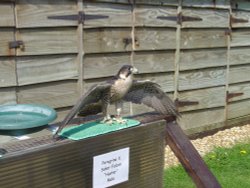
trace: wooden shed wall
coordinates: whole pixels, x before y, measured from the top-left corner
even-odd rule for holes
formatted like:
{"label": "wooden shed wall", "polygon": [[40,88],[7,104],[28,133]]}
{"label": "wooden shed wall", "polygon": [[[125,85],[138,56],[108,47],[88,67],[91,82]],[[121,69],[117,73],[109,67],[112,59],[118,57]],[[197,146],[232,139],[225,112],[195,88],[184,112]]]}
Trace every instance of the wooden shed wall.
{"label": "wooden shed wall", "polygon": [[[63,118],[67,112],[83,92],[87,90],[92,84],[100,82],[114,74],[122,64],[133,64],[139,69],[141,74],[136,77],[140,79],[149,79],[159,83],[162,87],[172,98],[187,101],[199,101],[198,105],[183,106],[179,108],[183,116],[179,123],[190,134],[247,120],[250,113],[250,52],[250,3],[246,0],[231,1],[227,0],[207,0],[203,1],[195,0],[153,0],[136,0],[136,2],[125,0],[97,0],[93,1],[77,0],[63,0],[59,1],[47,0],[7,0],[0,3],[0,104],[25,103],[43,103],[57,109],[59,113],[59,120]],[[79,11],[92,15],[104,15],[110,17],[102,19],[85,20],[84,25],[76,20],[48,19],[54,16],[77,15]],[[125,114],[135,114],[151,110],[144,106],[131,104],[125,104]],[[25,44],[18,48],[9,48],[9,41],[21,41]],[[244,93],[244,94],[227,100],[228,93]],[[182,15],[182,21],[177,19],[178,15]],[[160,19],[156,17],[168,17]]]}

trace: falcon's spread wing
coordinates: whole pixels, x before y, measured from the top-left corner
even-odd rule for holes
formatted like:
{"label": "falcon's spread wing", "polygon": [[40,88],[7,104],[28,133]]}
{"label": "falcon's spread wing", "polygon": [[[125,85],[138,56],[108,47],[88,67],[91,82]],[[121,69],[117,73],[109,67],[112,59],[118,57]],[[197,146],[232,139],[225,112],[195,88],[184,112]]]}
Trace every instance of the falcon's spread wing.
{"label": "falcon's spread wing", "polygon": [[111,86],[111,83],[100,83],[102,84],[95,85],[90,89],[77,101],[75,105],[68,114],[62,122],[55,134],[56,135],[68,124],[80,109],[85,109],[85,107],[89,107],[89,105],[92,105],[99,102],[102,98],[104,94]]}
{"label": "falcon's spread wing", "polygon": [[[97,114],[101,112],[102,112],[102,107],[103,107],[102,103],[99,98],[99,101],[95,101],[88,103],[87,103],[81,107],[79,113],[76,115],[81,116],[85,116]],[[108,90],[111,86],[111,85],[115,84],[115,83],[118,78],[115,76],[105,82],[106,85],[108,85]],[[101,94],[102,94],[101,99],[104,95],[103,94],[105,93],[104,90],[100,90]],[[104,85],[103,83],[102,85]]]}
{"label": "falcon's spread wing", "polygon": [[175,105],[171,99],[162,91],[159,85],[153,82],[149,81],[134,81],[132,86],[130,90],[124,98],[125,101],[129,101],[135,103],[140,104],[142,103],[154,109],[158,112],[165,115],[173,115],[177,117],[181,117],[179,113],[176,109]]}
{"label": "falcon's spread wing", "polygon": [[76,115],[79,116],[81,117],[82,116],[94,115],[102,112],[103,106],[102,107],[102,102],[100,101],[96,103],[93,103],[86,105],[82,108],[80,110],[78,114]]}

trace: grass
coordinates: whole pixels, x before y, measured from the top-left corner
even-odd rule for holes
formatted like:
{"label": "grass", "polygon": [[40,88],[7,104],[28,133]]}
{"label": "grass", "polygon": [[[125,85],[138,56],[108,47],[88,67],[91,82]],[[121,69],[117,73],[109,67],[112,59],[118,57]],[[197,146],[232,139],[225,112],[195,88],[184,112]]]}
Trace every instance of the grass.
{"label": "grass", "polygon": [[[212,172],[217,178],[223,188],[250,188],[250,143],[247,144],[240,144],[236,145],[232,148],[228,149],[229,148],[217,148],[212,152],[206,155],[204,159],[209,168]],[[181,165],[166,169],[164,173],[164,188],[195,188],[194,184],[185,171]]]}

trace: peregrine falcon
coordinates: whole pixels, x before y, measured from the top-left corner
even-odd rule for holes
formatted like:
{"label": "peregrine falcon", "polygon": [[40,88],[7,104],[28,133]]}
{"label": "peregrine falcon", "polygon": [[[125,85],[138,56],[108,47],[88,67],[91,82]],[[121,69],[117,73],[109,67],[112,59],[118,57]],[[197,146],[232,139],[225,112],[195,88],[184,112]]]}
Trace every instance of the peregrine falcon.
{"label": "peregrine falcon", "polygon": [[85,115],[96,114],[102,112],[104,116],[103,122],[108,122],[112,120],[110,115],[108,111],[110,104],[115,104],[116,110],[117,112],[116,121],[123,122],[121,115],[123,101],[126,101],[138,104],[144,104],[154,109],[158,112],[164,115],[172,115],[178,117],[180,116],[179,112],[176,109],[175,105],[172,100],[168,97],[158,84],[147,80],[143,81],[134,80],[133,75],[139,71],[136,68],[130,65],[124,65],[118,72],[114,77],[107,81],[93,86],[80,98],[72,109],[62,122],[55,134],[56,135],[67,125],[76,114],[81,115]]}

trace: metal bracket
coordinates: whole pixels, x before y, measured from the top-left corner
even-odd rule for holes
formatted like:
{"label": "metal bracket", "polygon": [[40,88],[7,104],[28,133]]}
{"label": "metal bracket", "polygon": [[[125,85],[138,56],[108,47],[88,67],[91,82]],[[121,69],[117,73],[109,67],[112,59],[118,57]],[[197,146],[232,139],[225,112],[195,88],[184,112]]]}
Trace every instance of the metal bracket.
{"label": "metal bracket", "polygon": [[248,23],[248,20],[241,18],[236,18],[231,15],[230,18],[230,24],[232,25],[234,23]]}
{"label": "metal bracket", "polygon": [[238,96],[242,96],[244,93],[243,92],[231,93],[227,92],[226,99],[227,103],[228,103],[230,99]]}
{"label": "metal bracket", "polygon": [[[130,37],[128,38],[123,38],[124,48],[124,49],[130,44],[132,44],[132,38]],[[136,41],[134,41],[136,46],[139,46],[139,41],[137,37],[136,36],[134,40]]]}
{"label": "metal bracket", "polygon": [[54,19],[69,20],[77,20],[79,24],[84,24],[85,20],[101,19],[109,18],[109,16],[103,15],[95,15],[85,14],[85,12],[84,11],[80,11],[79,10],[78,15],[70,15],[54,16],[49,16],[46,18],[50,19]]}
{"label": "metal bracket", "polygon": [[9,42],[9,49],[18,48],[20,48],[23,52],[25,48],[24,43],[23,41],[19,40],[17,41],[13,41]]}
{"label": "metal bracket", "polygon": [[185,16],[181,13],[180,13],[176,16],[157,16],[157,19],[165,20],[176,21],[177,23],[181,25],[183,22],[192,21],[202,21],[202,18],[198,17]]}
{"label": "metal bracket", "polygon": [[189,106],[193,105],[197,105],[200,103],[197,101],[187,101],[176,99],[175,102],[175,104],[177,108],[180,107]]}

